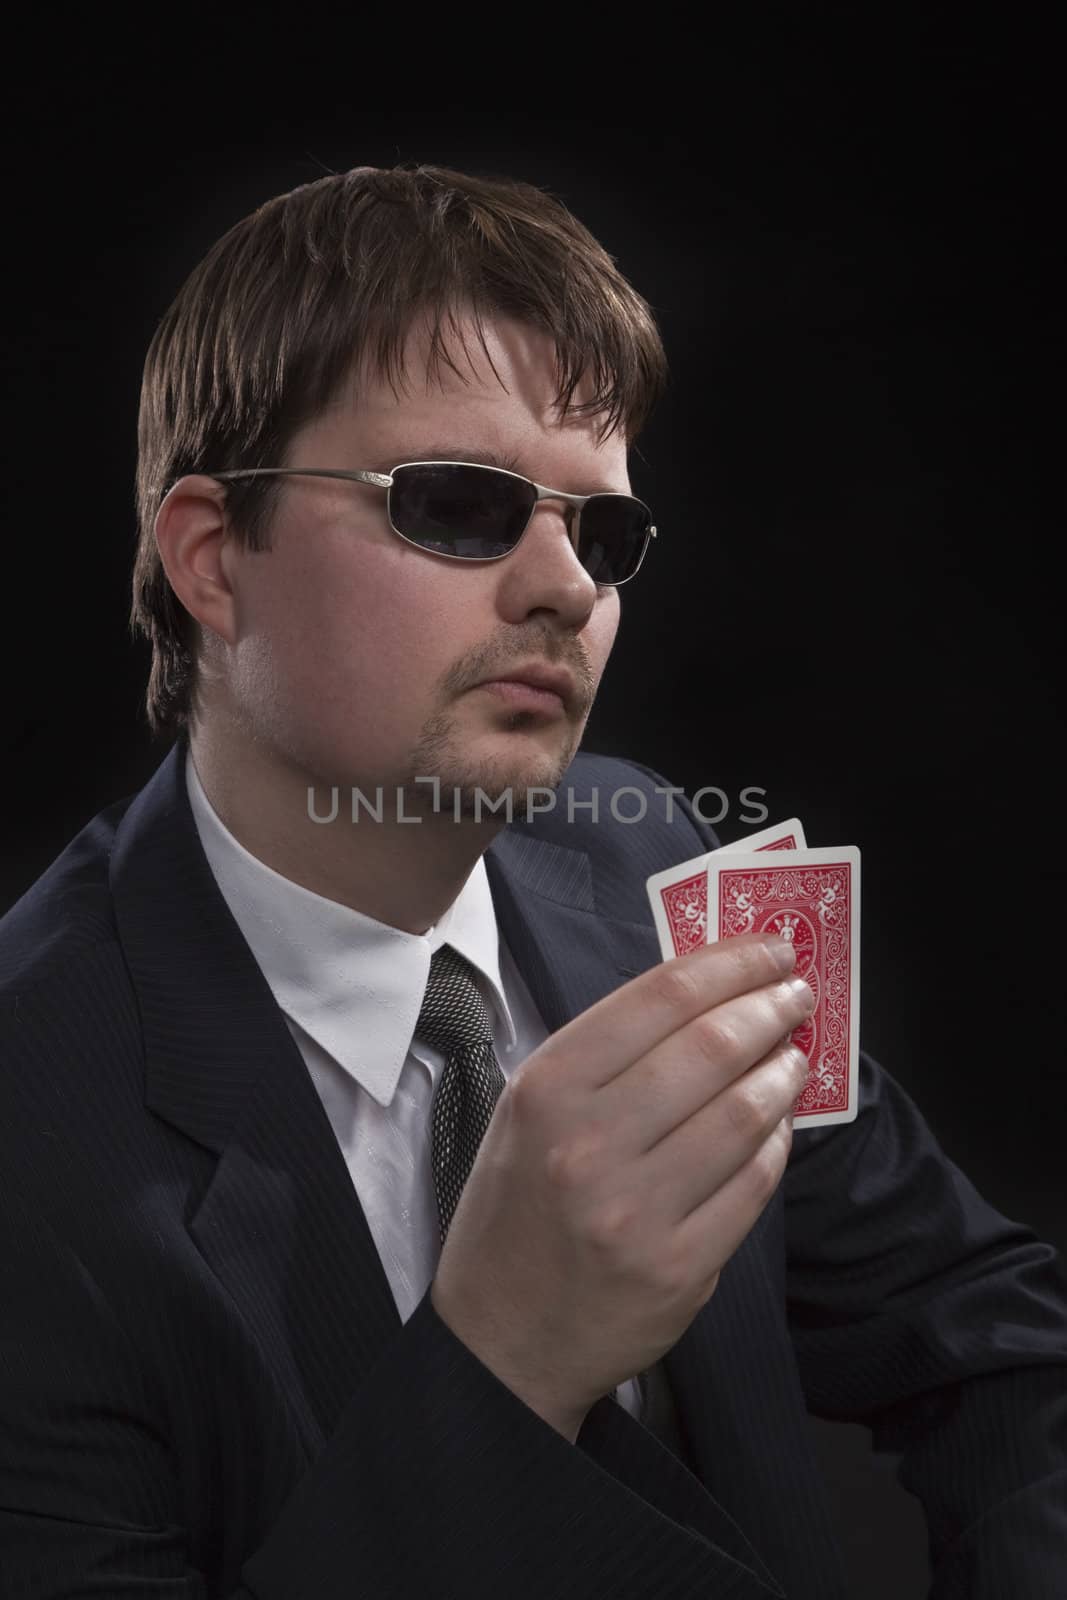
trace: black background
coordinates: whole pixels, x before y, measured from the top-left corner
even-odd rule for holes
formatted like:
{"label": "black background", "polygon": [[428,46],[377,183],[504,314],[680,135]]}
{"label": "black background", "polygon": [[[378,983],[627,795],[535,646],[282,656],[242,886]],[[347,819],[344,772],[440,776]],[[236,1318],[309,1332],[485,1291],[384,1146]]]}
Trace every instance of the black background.
{"label": "black background", "polygon": [[[351,23],[185,7],[174,30],[151,40],[119,30],[28,40],[9,62],[6,107],[8,465],[3,477],[5,545],[2,912],[101,807],[141,786],[162,757],[140,714],[149,653],[127,637],[138,392],[152,330],[189,272],[221,232],[268,197],[350,165],[422,161],[523,178],[553,190],[595,232],[657,313],[672,369],[671,390],[630,460],[633,489],[652,505],[661,535],[623,599],[621,631],[584,739],[585,748],[636,757],[692,793],[715,784],[731,799],[719,836],[741,838],[740,789],[762,786],[770,821],[800,814],[812,845],[855,843],[863,853],[862,1043],[917,1100],[946,1151],[994,1206],[1067,1252],[1063,1162],[1061,755],[1061,455],[1062,260],[1053,250],[1062,197],[1052,38],[1018,14],[980,34],[973,13],[927,10],[922,22],[806,10],[803,23],[762,11],[743,40],[713,25],[701,45],[678,23],[664,39],[607,18],[579,40],[570,20],[512,14],[459,35],[443,22]],[[867,1451],[867,1430],[815,1424],[858,1588],[870,1599],[924,1592],[923,1516]]]}

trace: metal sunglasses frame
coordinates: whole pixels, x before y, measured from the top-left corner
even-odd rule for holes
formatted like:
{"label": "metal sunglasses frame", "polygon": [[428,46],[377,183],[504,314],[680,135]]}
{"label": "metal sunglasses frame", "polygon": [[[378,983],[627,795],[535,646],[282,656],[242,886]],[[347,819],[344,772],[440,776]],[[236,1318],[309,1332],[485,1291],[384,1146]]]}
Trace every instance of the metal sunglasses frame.
{"label": "metal sunglasses frame", "polygon": [[[401,532],[392,519],[391,496],[387,494],[387,515],[393,532],[417,549],[452,561],[501,560],[514,553],[529,527],[536,505],[544,499],[561,499],[577,512],[568,536],[577,555],[581,512],[588,500],[606,497],[606,492],[582,496],[542,486],[518,473],[480,463],[435,461],[400,462],[387,474],[367,470],[272,468],[235,469],[203,474],[221,481],[265,475],[302,475],[349,480],[391,490],[393,486],[393,474],[403,466],[475,466],[481,471],[493,472],[515,479],[535,489],[536,497],[525,526],[514,546],[498,556],[472,557],[431,550]],[[617,587],[631,580],[640,569],[652,539],[656,537],[656,527],[651,524],[634,571],[616,584],[604,584],[603,587]],[[619,494],[619,498],[635,500],[651,515],[650,508],[636,497]]]}

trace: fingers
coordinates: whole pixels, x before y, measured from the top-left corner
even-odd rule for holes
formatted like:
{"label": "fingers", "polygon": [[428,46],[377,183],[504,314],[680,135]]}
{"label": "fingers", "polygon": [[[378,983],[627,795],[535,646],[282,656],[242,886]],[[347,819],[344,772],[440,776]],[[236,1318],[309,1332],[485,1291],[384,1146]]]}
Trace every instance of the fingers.
{"label": "fingers", "polygon": [[791,1110],[807,1079],[808,1060],[796,1046],[779,1043],[768,1056],[669,1137],[653,1154],[654,1167],[642,1178],[650,1193],[658,1194],[668,1220],[684,1233],[690,1222],[703,1216],[705,1226],[713,1215],[723,1236],[741,1240],[772,1195],[787,1162],[792,1140]]}
{"label": "fingers", "polygon": [[[655,1047],[705,1013],[728,1000],[776,980],[794,963],[792,947],[782,940],[761,935],[747,935],[700,947],[684,956],[656,966],[597,1003],[553,1037],[563,1051],[572,1051],[571,1029],[581,1034],[582,1079],[586,1087],[597,1088],[609,1083]],[[777,955],[782,950],[787,966]]]}
{"label": "fingers", "polygon": [[[646,1155],[762,1060],[809,1014],[814,997],[807,982],[787,977],[726,1001],[693,1019],[604,1086],[597,1097],[596,1123],[612,1130],[612,1147],[627,1159]],[[742,1099],[749,1090],[738,1086]]]}

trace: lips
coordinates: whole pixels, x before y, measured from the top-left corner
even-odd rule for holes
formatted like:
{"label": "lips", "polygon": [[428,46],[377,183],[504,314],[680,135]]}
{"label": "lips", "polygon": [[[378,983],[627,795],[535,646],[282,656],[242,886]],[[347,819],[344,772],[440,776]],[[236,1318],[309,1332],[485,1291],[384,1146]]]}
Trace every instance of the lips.
{"label": "lips", "polygon": [[540,664],[534,664],[528,667],[522,667],[487,678],[483,683],[504,682],[526,684],[534,688],[557,694],[566,706],[571,706],[575,693],[574,679],[563,668],[553,668]]}

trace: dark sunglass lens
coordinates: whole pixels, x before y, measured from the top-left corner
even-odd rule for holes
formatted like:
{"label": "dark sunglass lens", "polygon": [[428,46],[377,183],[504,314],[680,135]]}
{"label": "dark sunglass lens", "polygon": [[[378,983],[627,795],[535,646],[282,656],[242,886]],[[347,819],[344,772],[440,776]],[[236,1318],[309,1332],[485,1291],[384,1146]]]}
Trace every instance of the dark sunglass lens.
{"label": "dark sunglass lens", "polygon": [[591,498],[583,508],[580,523],[579,555],[583,566],[598,583],[621,584],[637,570],[649,536],[651,524],[650,514],[642,502],[628,496],[604,494]]}
{"label": "dark sunglass lens", "polygon": [[501,557],[515,547],[525,527],[534,499],[533,488],[527,489],[520,480],[477,465],[404,465],[393,472],[393,485],[390,491],[390,510],[395,527],[406,538],[431,552],[474,559]]}

